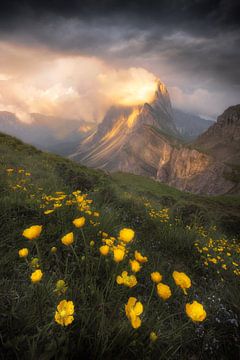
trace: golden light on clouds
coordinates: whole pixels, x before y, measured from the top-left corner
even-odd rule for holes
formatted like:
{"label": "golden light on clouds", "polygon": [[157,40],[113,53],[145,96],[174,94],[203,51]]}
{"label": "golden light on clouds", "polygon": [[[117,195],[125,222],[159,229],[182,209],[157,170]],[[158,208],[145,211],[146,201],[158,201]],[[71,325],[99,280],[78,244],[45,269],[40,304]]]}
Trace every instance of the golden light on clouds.
{"label": "golden light on clouds", "polygon": [[126,70],[110,71],[106,74],[100,74],[99,79],[103,86],[103,90],[102,91],[105,96],[109,98],[110,97],[114,103],[122,105],[129,106],[140,105],[151,101],[155,93],[156,87],[156,78],[153,74],[142,68],[130,68]]}
{"label": "golden light on clouds", "polygon": [[26,122],[31,121],[30,113],[39,113],[66,118],[81,119],[92,121],[100,121],[109,107],[113,105],[122,105],[126,106],[137,105],[150,101],[153,96],[156,87],[155,78],[153,74],[142,68],[117,69],[95,57],[87,57],[76,55],[67,55],[58,53],[42,48],[31,48],[0,42],[1,57],[0,62],[0,111],[7,111],[14,112],[22,120]]}

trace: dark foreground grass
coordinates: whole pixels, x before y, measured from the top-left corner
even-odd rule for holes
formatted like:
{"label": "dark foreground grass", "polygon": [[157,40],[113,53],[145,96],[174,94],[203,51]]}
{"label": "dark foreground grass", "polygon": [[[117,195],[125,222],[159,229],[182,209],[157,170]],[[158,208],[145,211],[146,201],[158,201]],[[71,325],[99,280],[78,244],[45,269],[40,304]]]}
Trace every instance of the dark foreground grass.
{"label": "dark foreground grass", "polygon": [[[238,270],[239,260],[239,243],[231,236],[226,237],[214,225],[216,218],[211,211],[226,208],[225,214],[237,213],[239,200],[221,197],[211,200],[193,196],[140,177],[118,174],[110,177],[101,172],[88,169],[56,156],[43,153],[10,137],[0,135],[0,188],[1,192],[0,213],[1,220],[0,265],[0,352],[2,359],[135,359],[239,359],[239,332],[240,294]],[[100,256],[99,248],[107,238],[116,237],[122,227],[131,227],[136,233],[135,240],[127,246],[128,252],[121,263],[114,263],[112,254]],[[129,259],[133,259],[135,249],[147,256],[148,260],[136,275],[138,283],[132,289],[116,284],[116,278],[124,269],[130,273]],[[138,329],[133,329],[125,314],[124,305],[132,295],[143,303],[142,324]],[[54,317],[57,306],[62,299],[73,301],[75,307],[74,320],[69,326],[63,327],[55,322]],[[207,319],[201,323],[193,323],[185,314],[185,304],[194,300],[202,303],[207,312]],[[166,302],[159,298],[149,276],[154,271],[160,271],[163,276],[163,282],[171,287],[172,295]],[[191,278],[192,284],[186,296],[175,284],[171,275],[174,270],[183,271]],[[31,242],[22,236],[23,229],[36,224],[44,226],[39,239]],[[43,273],[43,279],[37,284],[31,283],[30,276],[36,267],[31,259],[36,258]],[[73,248],[63,245],[59,239],[72,230],[75,237]],[[80,189],[93,203],[77,202],[72,192]],[[74,227],[71,220],[80,216],[86,217],[86,223],[82,230]],[[29,248],[28,264],[18,256],[18,249]],[[56,292],[56,282],[60,279],[65,280],[67,291]],[[155,342],[150,342],[149,334],[154,331],[158,337]],[[43,214],[48,209],[54,209],[53,213]],[[57,248],[56,254],[51,252],[52,246]],[[63,197],[55,192],[64,192]]]}

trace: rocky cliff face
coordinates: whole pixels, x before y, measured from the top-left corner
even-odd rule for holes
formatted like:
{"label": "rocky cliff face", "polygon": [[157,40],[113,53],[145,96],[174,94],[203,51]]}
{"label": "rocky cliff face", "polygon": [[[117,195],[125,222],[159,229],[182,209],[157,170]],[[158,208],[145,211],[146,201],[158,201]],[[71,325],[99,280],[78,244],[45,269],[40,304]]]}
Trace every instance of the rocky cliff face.
{"label": "rocky cliff face", "polygon": [[[210,144],[213,132],[218,140],[227,134],[231,139],[235,138],[238,143],[238,121],[234,110],[230,117],[224,113],[218,120],[217,124],[212,127],[194,143],[188,146],[182,143],[178,137],[178,132],[174,124],[171,103],[166,87],[159,83],[152,103],[134,108],[111,108],[98,128],[97,131],[83,141],[71,158],[89,166],[104,169],[110,171],[117,171],[130,172],[135,174],[149,176],[157,180],[186,191],[202,194],[219,194],[233,192],[240,192],[240,187],[229,178],[227,179],[225,174],[231,172],[231,168],[212,152],[205,152],[210,148],[206,145]],[[226,127],[223,133],[222,127]],[[199,147],[205,150],[198,150]]]}
{"label": "rocky cliff face", "polygon": [[[167,134],[177,136],[178,133],[173,121],[171,103],[169,95],[165,86],[159,81],[157,84],[155,95],[151,104],[146,103],[142,106],[134,107],[112,107],[107,113],[102,122],[98,127],[97,131],[92,134],[82,142],[75,153],[70,157],[73,159],[89,166],[100,168],[111,171],[125,168],[128,161],[129,153],[127,149],[131,143],[140,143],[145,142],[144,137],[148,136],[148,129],[152,127]],[[142,139],[139,138],[139,133],[142,134]],[[145,134],[141,132],[145,128]]]}
{"label": "rocky cliff face", "polygon": [[236,188],[233,182],[225,178],[225,174],[232,170],[226,165],[220,162],[208,155],[193,149],[183,147],[179,149],[175,148],[164,154],[160,160],[156,178],[162,182],[164,182],[179,189],[190,192],[201,194],[220,194],[232,192]]}
{"label": "rocky cliff face", "polygon": [[222,115],[220,115],[215,123],[194,142],[191,145],[191,149],[185,146],[173,149],[166,155],[161,157],[157,174],[158,179],[180,189],[197,193],[215,194],[240,192],[239,175],[238,167],[240,162],[240,105],[229,107]]}
{"label": "rocky cliff face", "polygon": [[216,123],[211,126],[206,132],[199,136],[199,137],[195,142],[195,146],[198,146],[199,148],[203,148],[216,158],[222,161],[234,164],[240,164],[240,105],[235,105],[237,106],[232,106],[225,110],[222,115],[219,116]]}

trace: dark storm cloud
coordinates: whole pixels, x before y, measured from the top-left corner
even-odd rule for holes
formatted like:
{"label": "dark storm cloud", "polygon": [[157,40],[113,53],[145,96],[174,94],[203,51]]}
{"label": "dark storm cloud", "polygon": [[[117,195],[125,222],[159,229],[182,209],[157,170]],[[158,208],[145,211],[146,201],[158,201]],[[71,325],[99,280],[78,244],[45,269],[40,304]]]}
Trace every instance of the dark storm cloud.
{"label": "dark storm cloud", "polygon": [[[229,98],[234,94],[234,99],[240,98],[240,0],[165,0],[161,1],[105,0],[72,0],[12,1],[0,2],[0,37],[4,40],[27,44],[29,46],[43,45],[53,50],[65,53],[96,56],[119,66],[143,66],[161,76],[161,68],[166,72],[166,79],[171,86],[176,85],[187,91],[201,87],[213,91],[224,91],[229,92]],[[178,79],[180,73],[183,79]]]}

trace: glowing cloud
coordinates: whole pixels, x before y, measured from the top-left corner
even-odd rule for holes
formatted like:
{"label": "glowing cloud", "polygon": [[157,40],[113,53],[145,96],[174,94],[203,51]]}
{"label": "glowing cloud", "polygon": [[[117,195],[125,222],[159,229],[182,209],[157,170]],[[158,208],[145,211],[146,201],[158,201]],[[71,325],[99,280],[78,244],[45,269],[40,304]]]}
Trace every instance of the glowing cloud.
{"label": "glowing cloud", "polygon": [[90,121],[100,121],[109,107],[113,105],[121,105],[128,106],[139,105],[151,101],[156,87],[155,76],[144,68],[115,69],[108,64],[95,57],[85,57],[77,55],[67,55],[59,53],[54,53],[49,50],[23,47],[0,42],[0,51],[3,55],[0,60],[1,73],[0,78],[0,111],[6,110],[15,113],[23,122],[31,122],[30,113],[37,113],[71,119],[84,119]]}
{"label": "glowing cloud", "polygon": [[102,94],[109,98],[114,103],[127,106],[140,105],[151,101],[155,93],[156,87],[156,76],[146,70],[142,68],[130,68],[126,70],[113,71],[115,70],[110,71],[106,74],[100,74],[98,78],[102,87]]}

